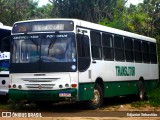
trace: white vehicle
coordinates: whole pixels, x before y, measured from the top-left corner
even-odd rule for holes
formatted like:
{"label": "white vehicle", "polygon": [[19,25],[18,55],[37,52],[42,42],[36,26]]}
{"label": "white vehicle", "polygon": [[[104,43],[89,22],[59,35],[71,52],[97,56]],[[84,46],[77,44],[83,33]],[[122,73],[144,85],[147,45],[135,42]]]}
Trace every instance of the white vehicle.
{"label": "white vehicle", "polygon": [[12,28],[8,26],[6,26],[0,23],[0,41],[1,47],[5,48],[2,50],[4,51],[0,51],[0,95],[7,95],[8,93],[9,77],[9,67],[10,51],[10,39],[8,38],[11,34],[11,30]]}
{"label": "white vehicle", "polygon": [[39,20],[32,20],[17,22],[13,25],[12,34],[12,48],[11,52],[9,96],[12,100],[17,101],[25,100],[38,102],[41,101],[46,101],[42,104],[46,104],[50,101],[54,102],[61,101],[86,101],[91,109],[95,109],[101,106],[103,102],[103,97],[108,97],[137,94],[140,99],[143,100],[146,92],[147,92],[157,87],[158,81],[158,68],[156,46],[156,41],[155,39],[124,31],[100,25],[76,19],[43,19]]}

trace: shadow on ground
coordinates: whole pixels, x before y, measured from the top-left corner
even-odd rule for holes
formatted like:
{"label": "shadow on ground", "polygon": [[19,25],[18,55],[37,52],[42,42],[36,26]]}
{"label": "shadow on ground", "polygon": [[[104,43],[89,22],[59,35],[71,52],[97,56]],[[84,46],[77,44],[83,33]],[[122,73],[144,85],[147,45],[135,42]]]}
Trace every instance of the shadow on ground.
{"label": "shadow on ground", "polygon": [[[20,112],[24,111],[33,112],[33,111],[46,112],[76,112],[86,110],[88,110],[86,106],[87,105],[82,102],[74,103],[60,102],[62,103],[54,103],[42,102],[38,103],[38,107],[35,103],[18,103],[10,102],[6,104],[7,108],[14,111],[22,111]],[[137,101],[137,98],[133,95],[134,96],[118,97],[108,98],[104,98],[104,103],[102,107],[98,109],[103,110],[105,108],[114,106],[119,105],[123,105],[132,103]],[[5,104],[4,102],[3,104]]]}

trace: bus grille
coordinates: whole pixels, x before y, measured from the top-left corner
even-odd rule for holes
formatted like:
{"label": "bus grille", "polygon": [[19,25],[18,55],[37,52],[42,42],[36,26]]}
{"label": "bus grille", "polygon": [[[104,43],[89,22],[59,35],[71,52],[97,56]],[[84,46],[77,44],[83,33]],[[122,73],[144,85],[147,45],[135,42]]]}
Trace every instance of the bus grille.
{"label": "bus grille", "polygon": [[54,89],[52,88],[56,85],[54,84],[25,84],[27,88],[32,89]]}
{"label": "bus grille", "polygon": [[61,78],[20,78],[24,81],[31,82],[50,82],[55,81]]}

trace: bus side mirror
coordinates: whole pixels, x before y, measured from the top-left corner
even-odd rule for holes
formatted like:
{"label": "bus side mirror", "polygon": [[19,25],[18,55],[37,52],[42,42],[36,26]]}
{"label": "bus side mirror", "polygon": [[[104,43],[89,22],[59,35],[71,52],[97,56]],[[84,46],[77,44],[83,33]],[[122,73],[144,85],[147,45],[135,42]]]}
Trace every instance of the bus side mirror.
{"label": "bus side mirror", "polygon": [[3,38],[2,38],[0,42],[0,50],[3,54],[4,50],[6,52],[10,52],[10,36],[8,36]]}

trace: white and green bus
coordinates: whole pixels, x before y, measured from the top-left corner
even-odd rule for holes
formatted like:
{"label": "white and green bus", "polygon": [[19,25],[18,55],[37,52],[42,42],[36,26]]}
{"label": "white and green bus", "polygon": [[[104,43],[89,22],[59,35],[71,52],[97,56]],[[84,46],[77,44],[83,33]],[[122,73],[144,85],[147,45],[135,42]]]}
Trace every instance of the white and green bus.
{"label": "white and green bus", "polygon": [[25,100],[37,102],[42,101],[48,103],[48,102],[71,101],[85,101],[91,109],[95,109],[99,107],[103,104],[103,98],[106,97],[121,96],[125,95],[136,94],[142,100],[144,99],[145,93],[157,87],[159,77],[156,47],[156,41],[155,39],[124,31],[100,25],[76,19],[41,19],[39,20],[32,20],[16,22],[13,26],[12,33],[12,44],[10,70],[10,74],[9,97],[15,101],[21,101]]}
{"label": "white and green bus", "polygon": [[[8,95],[8,91],[9,79],[9,68],[10,52],[10,41],[9,36],[11,35],[11,31],[12,27],[4,25],[1,22],[0,25],[0,95],[2,99],[2,95],[3,96],[7,97],[5,96]],[[3,46],[3,50],[1,49]]]}

